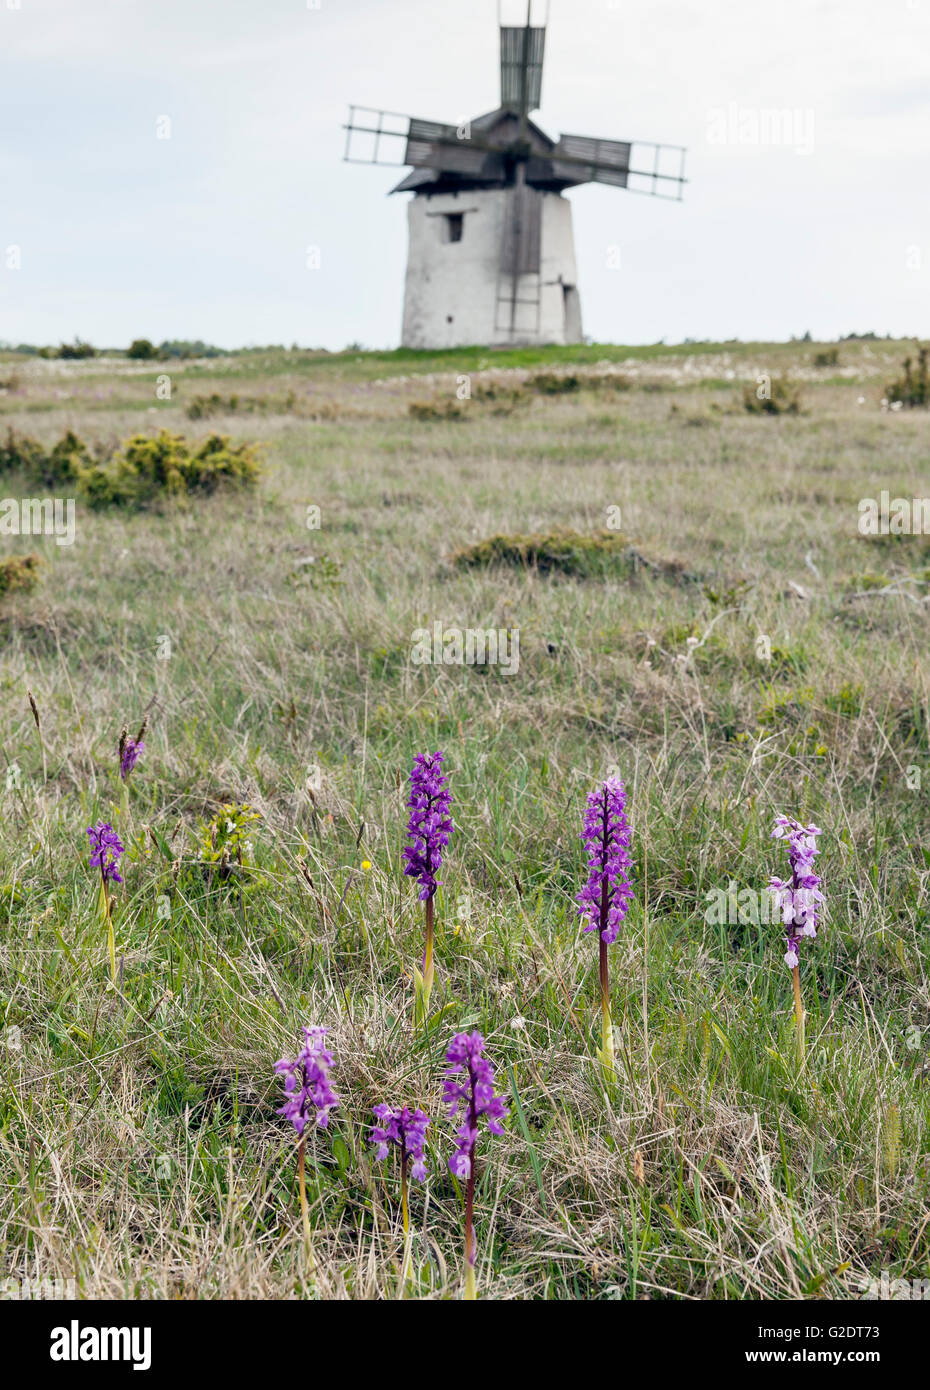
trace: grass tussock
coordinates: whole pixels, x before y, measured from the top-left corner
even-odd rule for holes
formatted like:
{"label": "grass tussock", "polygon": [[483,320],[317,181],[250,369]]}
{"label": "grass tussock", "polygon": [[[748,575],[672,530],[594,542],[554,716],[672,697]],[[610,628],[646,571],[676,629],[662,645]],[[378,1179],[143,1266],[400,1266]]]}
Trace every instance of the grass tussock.
{"label": "grass tussock", "polygon": [[586,534],[566,529],[538,534],[498,534],[459,550],[452,556],[452,563],[460,569],[506,567],[522,570],[533,569],[542,574],[561,574],[587,578],[615,574],[630,567],[631,548],[629,542],[618,532],[600,531]]}
{"label": "grass tussock", "polygon": [[218,392],[195,395],[186,408],[186,416],[192,420],[207,419],[217,415],[238,413],[259,414],[285,414],[293,411],[297,401],[296,392],[290,391],[281,395],[269,394],[262,396],[241,396],[235,393],[225,396]]}
{"label": "grass tussock", "polygon": [[491,569],[498,567],[535,571],[542,575],[557,574],[587,579],[628,576],[644,569],[671,578],[682,579],[691,578],[678,560],[658,560],[643,553],[618,532],[600,529],[585,533],[566,528],[545,533],[531,534],[498,534],[459,550],[452,555],[452,564],[460,569]]}
{"label": "grass tussock", "polygon": [[616,372],[561,373],[554,372],[543,372],[530,375],[525,383],[528,392],[547,396],[556,395],[575,394],[582,391],[623,392],[632,389],[632,383],[627,376]]}
{"label": "grass tussock", "polygon": [[465,418],[466,412],[463,403],[452,397],[444,397],[425,401],[413,401],[408,404],[408,413],[411,419],[420,422],[461,420]]}
{"label": "grass tussock", "polygon": [[41,562],[40,557],[34,553],[24,556],[15,556],[0,560],[0,598],[18,592],[29,592],[35,588],[39,580],[39,573]]}
{"label": "grass tussock", "polygon": [[583,379],[580,375],[569,373],[548,373],[535,373],[527,379],[527,388],[537,394],[550,395],[573,394],[578,392],[582,389]]}
{"label": "grass tussock", "polygon": [[469,387],[467,395],[444,396],[409,402],[408,415],[418,421],[460,421],[468,418],[469,410],[477,406],[485,407],[483,413],[500,415],[511,413],[519,407],[529,405],[536,397],[573,396],[583,391],[617,393],[630,390],[633,384],[628,377],[616,372],[567,373],[563,372],[539,372],[528,375],[523,381],[477,381]]}

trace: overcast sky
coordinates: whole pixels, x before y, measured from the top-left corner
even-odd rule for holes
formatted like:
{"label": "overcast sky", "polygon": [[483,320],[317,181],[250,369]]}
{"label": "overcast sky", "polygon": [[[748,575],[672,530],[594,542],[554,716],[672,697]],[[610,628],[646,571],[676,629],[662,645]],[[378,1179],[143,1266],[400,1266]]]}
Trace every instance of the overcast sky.
{"label": "overcast sky", "polygon": [[[226,346],[260,343],[395,346],[399,338],[406,242],[405,195],[386,197],[399,171],[343,164],[343,123],[348,101],[455,122],[498,105],[497,0],[173,0],[0,0],[0,341],[46,343],[80,335],[99,345],[125,346],[135,336],[201,338]],[[691,338],[782,339],[808,330],[823,339],[854,330],[930,335],[930,0],[552,0],[539,124],[546,130],[686,144],[690,182],[682,205],[592,185],[572,192],[585,332],[595,340],[632,343]],[[773,109],[793,114],[773,131],[762,118]],[[307,247],[319,247],[319,269],[308,266]]]}

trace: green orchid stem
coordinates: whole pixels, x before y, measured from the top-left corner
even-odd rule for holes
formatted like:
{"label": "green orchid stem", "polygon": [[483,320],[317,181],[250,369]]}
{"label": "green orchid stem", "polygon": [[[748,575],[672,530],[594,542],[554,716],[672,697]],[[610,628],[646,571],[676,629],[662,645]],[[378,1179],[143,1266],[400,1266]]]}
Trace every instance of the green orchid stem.
{"label": "green orchid stem", "polygon": [[405,1148],[402,1153],[401,1168],[402,1217],[403,1230],[405,1237],[409,1234],[409,1229],[408,1181],[407,1176],[408,1156]]}
{"label": "green orchid stem", "polygon": [[800,980],[799,965],[794,965],[793,970],[793,980],[795,1011],[798,1047],[801,1065],[805,1062],[806,1051],[805,1040],[805,1013],[802,1002]]}
{"label": "green orchid stem", "polygon": [[112,906],[108,891],[106,877],[101,868],[101,886],[104,914],[107,926],[109,958],[110,958],[111,979],[114,987],[117,983],[115,949],[115,938],[112,915]]}
{"label": "green orchid stem", "polygon": [[404,1146],[401,1157],[401,1179],[402,1221],[404,1237],[404,1249],[400,1280],[399,1297],[404,1298],[406,1289],[410,1276],[410,1263],[411,1245],[408,1194],[408,1155]]}
{"label": "green orchid stem", "polygon": [[301,1137],[298,1147],[298,1174],[299,1192],[307,1263],[310,1273],[314,1273],[315,1265],[312,1250],[312,1237],[306,1191],[305,1160],[305,1139]]}
{"label": "green orchid stem", "polygon": [[426,941],[423,964],[424,992],[427,1005],[432,988],[434,975],[434,963],[433,959],[434,947],[434,899],[431,897],[426,900]]}
{"label": "green orchid stem", "polygon": [[616,1077],[613,1033],[610,1004],[608,957],[608,946],[603,936],[608,914],[608,892],[606,881],[603,886],[600,919],[600,928],[598,932],[599,948],[599,969],[601,1000],[602,1042],[600,1060],[607,1080],[611,1081]]}
{"label": "green orchid stem", "polygon": [[[477,1301],[475,1267],[477,1251],[476,1237],[474,1227],[474,1203],[476,1156],[476,1143],[473,1141],[469,1153],[469,1171],[466,1183],[465,1244],[465,1278],[464,1301]],[[474,1077],[472,1073],[471,1082],[471,1093],[469,1105],[468,1123],[472,1134],[476,1134],[478,1121],[475,1094]]]}
{"label": "green orchid stem", "polygon": [[465,1242],[465,1281],[464,1300],[469,1301],[477,1301],[475,1268],[476,1254],[476,1238],[474,1228],[474,1208],[475,1164],[473,1147],[471,1154],[471,1166],[466,1185],[466,1219]]}
{"label": "green orchid stem", "polygon": [[422,1024],[425,1029],[429,1006],[429,1002],[434,980],[434,899],[430,897],[425,901],[426,941],[421,971],[415,967],[414,973],[415,991],[415,1025]]}

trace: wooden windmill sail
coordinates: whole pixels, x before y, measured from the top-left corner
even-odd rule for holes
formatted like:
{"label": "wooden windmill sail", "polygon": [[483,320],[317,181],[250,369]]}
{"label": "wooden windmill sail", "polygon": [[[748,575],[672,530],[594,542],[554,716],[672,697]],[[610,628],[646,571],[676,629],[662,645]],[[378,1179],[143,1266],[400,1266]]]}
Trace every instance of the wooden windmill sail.
{"label": "wooden windmill sail", "polygon": [[527,0],[525,22],[518,26],[499,24],[501,105],[494,111],[458,126],[359,106],[350,106],[344,158],[349,162],[412,167],[392,192],[412,191],[403,342],[416,347],[579,340],[581,335],[570,206],[561,195],[568,188],[591,182],[680,201],[683,192],[685,151],[683,147],[564,134],[554,141],[529,117],[540,107],[548,13],[534,14],[533,0]]}

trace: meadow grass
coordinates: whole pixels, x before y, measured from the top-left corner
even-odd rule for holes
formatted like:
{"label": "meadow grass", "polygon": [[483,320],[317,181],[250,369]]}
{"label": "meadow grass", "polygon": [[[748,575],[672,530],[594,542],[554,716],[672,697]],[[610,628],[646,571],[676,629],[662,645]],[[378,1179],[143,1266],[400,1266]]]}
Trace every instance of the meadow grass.
{"label": "meadow grass", "polygon": [[[78,510],[76,544],[3,536],[1,556],[41,554],[40,586],[0,598],[0,1274],[73,1280],[81,1297],[397,1297],[404,1243],[393,1167],[373,1163],[366,1136],[374,1103],[421,1105],[431,1116],[428,1182],[411,1190],[412,1294],[459,1296],[463,1190],[447,1169],[453,1134],[439,1107],[444,1050],[453,1031],[479,1028],[511,1105],[507,1134],[482,1150],[476,1199],[479,1294],[501,1298],[857,1298],[870,1277],[930,1277],[930,1034],[927,933],[930,868],[930,538],[859,536],[859,498],[927,494],[930,451],[925,412],[878,408],[901,352],[884,343],[840,345],[839,366],[812,367],[813,344],[450,354],[254,354],[196,364],[4,363],[0,421],[52,445],[67,428],[101,448],[162,427],[197,438],[213,430],[268,444],[259,487],[137,512]],[[574,900],[585,874],[580,834],[585,795],[614,768],[627,781],[635,899],[610,961],[618,1085],[607,1095],[594,1060],[599,1034],[596,940],[581,932]],[[818,941],[803,944],[808,1063],[799,1070],[782,933],[775,926],[706,920],[709,892],[761,888],[786,865],[771,825],[780,812],[818,823],[827,910]],[[444,750],[456,824],[436,901],[436,974],[428,1028],[413,1031],[413,964],[422,950],[422,908],[401,869],[407,775],[416,752]],[[341,1107],[306,1147],[315,1272],[305,1262],[293,1140],[272,1063],[294,1050],[302,1023],[327,1025]],[[625,541],[652,562],[586,574],[542,573],[533,564],[456,565],[455,554],[497,535],[601,534],[618,507]],[[503,417],[481,396],[451,419],[412,420],[411,401],[456,399],[457,379],[601,369],[606,362],[631,375],[631,390],[537,395]],[[439,620],[449,628],[519,628],[519,669],[411,664],[412,633]],[[129,846],[114,903],[117,985],[113,988],[85,827],[109,819]],[[802,382],[801,415],[760,417],[742,409],[742,384],[766,368]],[[190,421],[187,405],[240,379],[291,409]],[[146,753],[122,792],[116,748],[147,711]],[[222,856],[227,806],[252,807],[242,858]],[[3,495],[31,497],[28,478],[5,476]],[[172,375],[172,400],[154,396],[162,372]]]}

